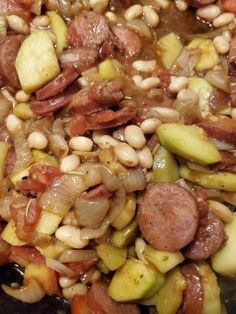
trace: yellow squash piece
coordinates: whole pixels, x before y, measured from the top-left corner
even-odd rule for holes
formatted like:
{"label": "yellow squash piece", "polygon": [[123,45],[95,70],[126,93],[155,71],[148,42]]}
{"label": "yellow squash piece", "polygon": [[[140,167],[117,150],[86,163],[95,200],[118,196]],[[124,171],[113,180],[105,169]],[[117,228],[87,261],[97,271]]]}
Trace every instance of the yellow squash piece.
{"label": "yellow squash piece", "polygon": [[170,69],[175,62],[178,57],[181,53],[183,49],[182,43],[175,33],[172,32],[162,37],[158,42],[158,53],[160,54],[161,60],[164,65],[167,69]]}
{"label": "yellow squash piece", "polygon": [[34,115],[33,111],[32,111],[29,103],[20,103],[13,109],[13,113],[18,117],[24,120],[26,120],[30,119],[34,117]]}
{"label": "yellow squash piece", "polygon": [[3,231],[1,236],[3,240],[4,240],[8,243],[15,246],[22,246],[26,244],[26,242],[22,241],[17,237],[16,232],[16,228],[15,223],[13,219],[11,219],[8,223]]}
{"label": "yellow squash piece", "polygon": [[218,162],[221,160],[221,156],[219,152],[213,144],[209,140],[206,134],[203,129],[195,125],[185,125],[173,123],[167,123],[159,126],[157,130],[157,134],[159,138],[162,145],[169,151],[190,160],[195,162],[201,165],[206,165]]}
{"label": "yellow squash piece", "polygon": [[57,160],[54,156],[50,155],[49,154],[39,150],[33,150],[32,153],[32,163],[35,164],[39,163],[40,164],[55,165],[55,166],[59,165],[59,164]]}
{"label": "yellow squash piece", "polygon": [[61,217],[52,213],[46,211],[42,211],[41,216],[36,226],[36,231],[38,231],[38,232],[50,235],[54,233],[57,229],[62,219]]}
{"label": "yellow squash piece", "polygon": [[117,218],[112,222],[112,226],[119,230],[121,230],[123,229],[130,223],[133,218],[135,214],[136,208],[136,197],[134,193],[128,193],[125,207],[123,208]]}
{"label": "yellow squash piece", "polygon": [[180,168],[180,176],[185,179],[195,183],[205,188],[213,189],[218,190],[230,192],[236,192],[236,174],[228,172],[226,172],[206,173],[190,169],[187,166],[183,165]]}
{"label": "yellow squash piece", "polygon": [[43,256],[48,257],[53,259],[57,259],[63,251],[69,248],[69,247],[65,245],[65,244],[58,240],[55,241],[55,242],[48,244],[44,246],[38,246],[36,247],[37,249]]}
{"label": "yellow squash piece", "polygon": [[139,232],[137,220],[135,218],[133,221],[122,230],[117,230],[113,232],[111,240],[113,245],[119,248],[122,248],[132,244],[135,240],[138,235]]}
{"label": "yellow squash piece", "polygon": [[236,262],[235,264],[236,258],[236,213],[233,213],[234,216],[233,221],[228,224],[225,225],[225,231],[228,238],[227,240],[220,250],[211,257],[212,267],[214,271],[223,275],[234,277],[236,276]]}
{"label": "yellow squash piece", "polygon": [[187,285],[185,280],[183,276],[178,268],[176,268],[169,272],[166,278],[166,281],[162,288],[158,291],[155,298],[156,300],[156,306],[158,314],[176,314],[182,302],[183,298],[183,291],[186,289]]}
{"label": "yellow squash piece", "polygon": [[203,71],[212,69],[213,67],[219,63],[219,57],[212,40],[211,39],[199,38],[195,38],[188,44],[187,48],[200,48],[202,52],[202,55],[198,63],[196,64],[195,69],[198,71]]}
{"label": "yellow squash piece", "polygon": [[201,111],[208,111],[209,109],[209,103],[210,97],[212,93],[213,89],[211,85],[203,78],[197,77],[193,77],[189,78],[189,89],[195,91],[199,96],[199,106]]}
{"label": "yellow squash piece", "polygon": [[68,47],[67,36],[67,32],[68,28],[62,17],[59,15],[54,11],[48,11],[47,14],[50,19],[51,29],[57,40],[56,45],[56,50],[59,54],[63,49]]}
{"label": "yellow squash piece", "polygon": [[0,144],[0,180],[2,180],[4,176],[4,167],[8,152],[9,147],[8,143],[4,142],[1,141]]}
{"label": "yellow squash piece", "polygon": [[159,251],[148,245],[147,244],[144,250],[143,255],[147,261],[157,268],[160,272],[165,273],[172,269],[176,266],[184,261],[184,258],[181,252],[175,252]]}
{"label": "yellow squash piece", "polygon": [[60,68],[53,44],[46,31],[40,30],[35,30],[25,39],[21,46],[16,59],[16,69],[22,88],[25,92],[29,94],[35,91],[57,76],[60,72]]}
{"label": "yellow squash piece", "polygon": [[98,255],[102,260],[107,267],[112,271],[116,270],[117,269],[125,263],[127,254],[127,249],[125,248],[118,248],[106,243],[99,244],[96,248]]}
{"label": "yellow squash piece", "polygon": [[215,275],[208,264],[206,262],[202,262],[197,264],[198,272],[200,273],[203,292],[204,297],[203,300],[203,313],[206,314],[221,314],[221,308],[220,293],[220,289],[218,285],[216,276]]}

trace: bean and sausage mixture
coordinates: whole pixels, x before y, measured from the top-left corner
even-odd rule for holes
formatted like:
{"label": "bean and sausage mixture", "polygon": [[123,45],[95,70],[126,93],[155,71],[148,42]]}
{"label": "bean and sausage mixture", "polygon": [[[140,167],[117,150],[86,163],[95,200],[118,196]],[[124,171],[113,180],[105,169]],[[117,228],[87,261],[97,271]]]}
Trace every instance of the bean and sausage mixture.
{"label": "bean and sausage mixture", "polygon": [[225,314],[216,275],[235,277],[236,270],[236,151],[236,0],[230,0],[109,0],[0,0],[0,257],[0,264],[17,263],[24,271],[23,285],[1,285],[5,293],[25,303],[36,303],[46,295],[62,297],[70,301],[72,314],[139,314],[141,305],[158,314]]}

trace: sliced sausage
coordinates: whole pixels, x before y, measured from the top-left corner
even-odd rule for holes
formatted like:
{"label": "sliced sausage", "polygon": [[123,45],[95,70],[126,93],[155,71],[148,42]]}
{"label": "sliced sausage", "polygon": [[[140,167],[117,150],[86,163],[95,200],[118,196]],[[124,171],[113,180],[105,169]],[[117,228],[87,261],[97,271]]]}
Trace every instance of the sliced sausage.
{"label": "sliced sausage", "polygon": [[0,47],[0,74],[2,79],[5,83],[5,84],[17,89],[21,88],[16,71],[15,66],[15,61],[20,47],[25,37],[22,35],[9,35],[1,42]]}
{"label": "sliced sausage", "polygon": [[196,187],[195,193],[198,206],[198,210],[200,215],[200,217],[205,217],[208,213],[209,207],[208,196],[207,191],[200,187]]}
{"label": "sliced sausage", "polygon": [[94,49],[85,47],[82,47],[78,48],[71,48],[66,50],[61,53],[60,57],[59,57],[62,68],[71,67],[75,67],[79,74],[94,66],[97,62],[99,58],[99,54],[97,53],[99,52]]}
{"label": "sliced sausage", "polygon": [[24,5],[14,0],[1,0],[0,3],[0,15],[17,15],[28,21],[31,15],[30,9],[29,6]]}
{"label": "sliced sausage", "polygon": [[78,76],[79,75],[77,71],[73,68],[66,68],[63,72],[59,74],[56,78],[40,89],[36,92],[36,99],[39,100],[44,100],[50,97],[56,96],[57,95],[65,90],[69,85],[73,83]]}
{"label": "sliced sausage", "polygon": [[108,285],[102,282],[96,282],[98,283],[93,283],[93,284],[89,291],[88,296],[88,304],[90,308],[91,308],[93,313],[102,314],[139,314],[140,312],[137,306],[133,304],[130,304],[118,303],[112,300],[108,294]]}
{"label": "sliced sausage", "polygon": [[232,153],[225,151],[220,151],[220,152],[222,159],[219,163],[216,163],[216,164],[212,166],[212,168],[218,171],[219,170],[234,170],[236,165],[236,156]]}
{"label": "sliced sausage", "polygon": [[210,4],[216,2],[216,0],[187,0],[187,3],[190,5],[195,8],[199,8]]}
{"label": "sliced sausage", "polygon": [[99,52],[102,57],[106,57],[110,56],[114,54],[115,44],[115,39],[106,21],[105,17],[97,13],[90,11],[83,11],[80,15],[76,17],[70,26],[68,32],[68,40],[69,44],[73,47],[87,47],[92,48]]}
{"label": "sliced sausage", "polygon": [[183,302],[178,314],[202,314],[203,312],[203,296],[204,298],[200,274],[199,273],[196,268],[195,265],[191,264],[187,264],[182,267],[181,270],[186,280],[187,286],[183,294]]}
{"label": "sliced sausage", "polygon": [[174,183],[157,183],[159,184],[154,184],[148,187],[141,200],[138,212],[138,220],[139,226],[144,237],[148,242],[158,250],[171,251],[176,251],[182,248],[191,242],[194,238],[197,228],[199,215],[195,198],[185,189]]}
{"label": "sliced sausage", "polygon": [[73,274],[77,277],[80,277],[82,275],[86,272],[93,268],[96,264],[96,261],[82,261],[80,262],[76,262],[66,263],[65,265],[75,273]]}
{"label": "sliced sausage", "polygon": [[142,45],[140,37],[133,31],[123,26],[114,26],[113,25],[112,30],[116,37],[118,38],[119,42],[120,51],[123,53],[126,58],[136,58],[140,54],[142,47]]}
{"label": "sliced sausage", "polygon": [[192,260],[199,260],[208,258],[213,254],[218,251],[218,250],[222,245],[225,240],[224,224],[216,215],[209,211],[206,217],[200,219],[199,226],[194,239],[184,250],[184,255],[188,258]]}

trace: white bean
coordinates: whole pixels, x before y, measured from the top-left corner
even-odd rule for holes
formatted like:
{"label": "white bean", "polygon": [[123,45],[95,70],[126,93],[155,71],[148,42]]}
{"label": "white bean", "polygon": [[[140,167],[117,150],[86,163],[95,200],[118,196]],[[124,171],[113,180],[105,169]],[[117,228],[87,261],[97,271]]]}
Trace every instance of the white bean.
{"label": "white bean", "polygon": [[83,77],[81,77],[77,79],[77,82],[81,88],[85,87],[89,85],[88,81]]}
{"label": "white bean", "polygon": [[95,12],[101,13],[107,8],[108,4],[109,1],[107,0],[89,0],[89,3],[92,8]]}
{"label": "white bean", "polygon": [[211,211],[213,212],[226,223],[230,223],[233,219],[234,215],[233,214],[228,207],[221,203],[217,201],[213,200],[209,200],[209,206]]}
{"label": "white bean", "polygon": [[16,101],[20,103],[25,103],[29,101],[30,97],[30,95],[25,93],[23,90],[19,90],[16,94],[15,97]]}
{"label": "white bean", "polygon": [[165,123],[171,122],[175,122],[179,120],[180,119],[180,115],[178,111],[170,108],[158,107],[153,107],[150,111],[148,116],[156,118],[155,117],[159,118],[162,122],[167,122]]}
{"label": "white bean", "polygon": [[87,152],[91,151],[93,146],[93,142],[90,138],[83,136],[77,136],[72,138],[71,138],[69,142],[69,146],[72,150],[76,150],[80,151]]}
{"label": "white bean", "polygon": [[229,43],[232,37],[230,31],[224,31],[222,34],[223,38],[224,37]]}
{"label": "white bean", "polygon": [[155,132],[157,128],[161,123],[161,121],[159,119],[155,118],[150,118],[145,120],[141,123],[140,128],[144,134],[151,134]]}
{"label": "white bean", "polygon": [[214,45],[218,53],[223,54],[229,53],[228,52],[230,48],[230,44],[228,40],[223,36],[216,36],[213,40]]}
{"label": "white bean", "polygon": [[18,33],[25,34],[25,35],[29,34],[30,31],[28,26],[24,20],[24,19],[19,16],[15,15],[9,15],[8,17],[7,15],[8,24],[10,28]]}
{"label": "white bean", "polygon": [[45,149],[47,147],[48,143],[47,137],[42,133],[38,131],[33,131],[28,137],[28,142],[30,147],[37,149]]}
{"label": "white bean", "polygon": [[13,134],[17,132],[22,128],[23,124],[22,120],[17,117],[16,115],[12,114],[11,114],[7,116],[6,121],[6,127],[9,132],[9,133]]}
{"label": "white bean", "polygon": [[92,140],[93,138],[94,143],[98,144],[98,143],[100,139],[103,135],[106,135],[106,132],[103,130],[97,130],[99,131],[94,131],[92,136]]}
{"label": "white bean", "polygon": [[76,284],[77,279],[78,278],[76,278],[60,277],[59,279],[59,283],[62,288],[66,288],[71,287],[75,282]]}
{"label": "white bean", "polygon": [[124,15],[125,19],[128,21],[130,21],[137,18],[142,14],[143,10],[142,6],[138,4],[134,5],[133,5],[127,9]]}
{"label": "white bean", "polygon": [[170,1],[166,0],[155,0],[155,2],[163,9],[165,9],[169,8],[170,4]]}
{"label": "white bean", "polygon": [[120,142],[112,137],[113,136],[108,135],[105,135],[101,136],[97,142],[98,146],[101,148],[107,148],[111,146],[116,147],[114,146],[118,146]]}
{"label": "white bean", "polygon": [[93,272],[91,279],[92,284],[94,282],[95,282],[99,281],[101,277],[101,271],[97,269]]}
{"label": "white bean", "polygon": [[65,225],[58,228],[55,234],[56,238],[62,242],[70,247],[77,249],[81,249],[87,246],[89,242],[89,240],[87,240],[81,239],[81,232],[79,228],[73,226],[67,225]]}
{"label": "white bean", "polygon": [[139,87],[144,90],[149,90],[153,88],[156,88],[160,86],[160,79],[157,77],[150,77],[145,79],[140,82]]}
{"label": "white bean", "polygon": [[80,162],[80,160],[78,156],[74,154],[72,154],[65,157],[61,160],[60,169],[63,173],[67,173],[68,172],[73,171],[79,166]]}
{"label": "white bean", "polygon": [[196,14],[201,18],[209,20],[212,20],[219,16],[221,12],[221,10],[219,6],[212,4],[208,5],[207,5],[201,8],[197,9]]}
{"label": "white bean", "polygon": [[125,139],[129,145],[135,148],[142,148],[146,142],[146,139],[141,129],[136,125],[128,125],[124,130],[124,135]]}
{"label": "white bean", "polygon": [[62,291],[63,296],[67,299],[70,300],[72,299],[74,295],[78,294],[83,296],[87,294],[87,286],[81,283],[77,283],[68,288],[64,288]]}
{"label": "white bean", "polygon": [[32,21],[32,25],[35,27],[39,28],[43,27],[41,28],[48,27],[50,25],[50,21],[49,17],[45,15],[40,15],[42,16],[36,16]]}
{"label": "white bean", "polygon": [[153,28],[157,27],[157,26],[159,23],[159,16],[153,8],[147,5],[143,6],[143,14],[145,22],[151,27]]}
{"label": "white bean", "polygon": [[134,61],[132,65],[135,70],[143,72],[150,72],[154,71],[154,70],[156,67],[156,60],[146,60],[148,61],[142,60],[136,60],[138,61]]}
{"label": "white bean", "polygon": [[119,161],[124,165],[128,167],[133,167],[137,166],[139,162],[137,153],[136,152],[131,146],[125,143],[121,143],[121,144],[115,147],[114,150],[115,153]]}
{"label": "white bean", "polygon": [[136,75],[132,77],[133,81],[134,81],[135,85],[139,87],[143,79],[141,75]]}
{"label": "white bean", "polygon": [[168,88],[172,93],[178,93],[181,89],[185,88],[188,84],[188,78],[186,77],[172,77],[171,83],[170,84]]}
{"label": "white bean", "polygon": [[118,22],[117,21],[117,16],[112,12],[109,11],[105,13],[106,18],[111,22],[114,23]]}
{"label": "white bean", "polygon": [[176,8],[180,11],[186,11],[188,8],[188,3],[186,1],[182,0],[175,0],[175,4]]}
{"label": "white bean", "polygon": [[231,113],[231,118],[234,120],[236,120],[236,108],[232,108]]}
{"label": "white bean", "polygon": [[228,13],[223,13],[217,17],[218,18],[213,19],[213,26],[217,28],[227,25],[232,22],[233,22],[234,18],[235,18],[235,14],[233,13],[226,12]]}
{"label": "white bean", "polygon": [[150,150],[147,146],[145,146],[141,149],[136,151],[139,159],[140,166],[146,169],[148,169],[152,167],[153,163],[153,158],[152,154]]}

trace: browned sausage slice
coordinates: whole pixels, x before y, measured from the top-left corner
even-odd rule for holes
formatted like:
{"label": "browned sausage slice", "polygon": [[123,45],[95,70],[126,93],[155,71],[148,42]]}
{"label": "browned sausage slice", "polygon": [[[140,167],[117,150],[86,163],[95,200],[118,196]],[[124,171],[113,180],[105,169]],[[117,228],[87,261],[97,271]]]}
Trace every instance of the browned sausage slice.
{"label": "browned sausage slice", "polygon": [[189,4],[190,5],[195,8],[199,8],[210,4],[216,2],[216,0],[187,0],[187,1]]}
{"label": "browned sausage slice", "polygon": [[200,220],[199,226],[194,239],[188,246],[184,251],[184,255],[188,258],[194,260],[199,260],[208,258],[213,254],[218,251],[225,239],[224,225],[222,221],[217,216],[210,212],[209,211],[208,215]]}
{"label": "browned sausage slice", "polygon": [[187,283],[187,287],[184,292],[183,295],[183,302],[181,308],[178,312],[178,314],[202,314],[203,308],[203,290],[201,282],[201,278],[199,272],[198,272],[196,267],[192,264],[188,264],[183,266],[181,270],[185,278]]}
{"label": "browned sausage slice", "polygon": [[108,292],[108,287],[105,283],[99,282],[95,283],[93,283],[93,284],[89,291],[88,296],[88,304],[91,309],[92,309],[92,313],[101,314],[139,314],[140,312],[137,306],[133,304],[130,304],[118,303],[114,301],[109,297]]}
{"label": "browned sausage slice", "polygon": [[1,0],[0,3],[0,15],[17,15],[21,17],[27,21],[30,19],[31,14],[30,7],[20,3],[14,0]]}
{"label": "browned sausage slice", "polygon": [[67,68],[53,80],[43,87],[36,92],[36,99],[39,100],[44,100],[50,97],[56,96],[57,95],[65,90],[65,88],[72,84],[78,76],[79,75],[77,71],[73,68]]}
{"label": "browned sausage slice", "polygon": [[15,61],[21,44],[25,37],[22,35],[8,35],[2,42],[1,40],[0,49],[0,74],[2,79],[5,83],[5,84],[17,89],[21,88],[16,71],[15,66]]}
{"label": "browned sausage slice", "polygon": [[195,198],[185,189],[174,183],[158,183],[150,186],[144,194],[141,200],[138,212],[138,224],[145,239],[158,250],[171,251],[176,251],[182,248],[191,242],[194,238],[197,228],[199,215]]}

